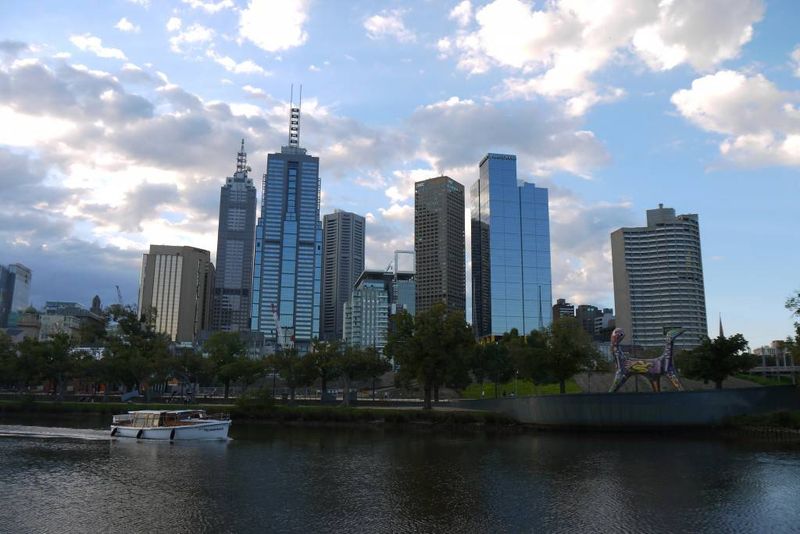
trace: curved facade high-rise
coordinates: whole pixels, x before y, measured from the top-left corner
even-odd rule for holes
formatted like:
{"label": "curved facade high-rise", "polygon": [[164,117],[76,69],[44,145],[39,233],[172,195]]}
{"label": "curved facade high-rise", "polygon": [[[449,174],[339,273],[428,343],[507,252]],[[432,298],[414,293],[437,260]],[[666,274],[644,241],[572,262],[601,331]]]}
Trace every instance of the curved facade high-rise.
{"label": "curved facade high-rise", "polygon": [[625,331],[627,343],[644,347],[663,347],[665,330],[675,327],[682,327],[687,331],[675,341],[675,348],[690,349],[696,347],[708,335],[698,215],[694,214],[675,215],[675,209],[660,206],[656,209],[647,210],[647,226],[618,229],[611,234],[611,240],[616,320],[616,325]]}

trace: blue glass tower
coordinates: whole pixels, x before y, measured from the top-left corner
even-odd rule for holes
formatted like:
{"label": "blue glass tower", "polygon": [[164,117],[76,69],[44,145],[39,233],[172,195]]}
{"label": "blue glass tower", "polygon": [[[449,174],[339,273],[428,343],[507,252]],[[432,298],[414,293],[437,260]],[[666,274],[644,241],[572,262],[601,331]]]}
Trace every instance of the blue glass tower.
{"label": "blue glass tower", "polygon": [[552,321],[551,277],[548,190],[529,183],[517,181],[516,156],[489,153],[479,163],[479,179],[471,187],[471,216],[473,327],[477,337],[499,336],[515,327],[521,334],[549,326]]}
{"label": "blue glass tower", "polygon": [[308,351],[312,339],[319,336],[321,268],[322,228],[320,220],[320,195],[319,158],[308,155],[299,145],[299,108],[292,106],[289,145],[281,147],[281,152],[268,154],[267,171],[264,176],[261,211],[257,224],[251,320],[251,329],[263,333],[267,343],[282,347],[295,346],[301,354]]}

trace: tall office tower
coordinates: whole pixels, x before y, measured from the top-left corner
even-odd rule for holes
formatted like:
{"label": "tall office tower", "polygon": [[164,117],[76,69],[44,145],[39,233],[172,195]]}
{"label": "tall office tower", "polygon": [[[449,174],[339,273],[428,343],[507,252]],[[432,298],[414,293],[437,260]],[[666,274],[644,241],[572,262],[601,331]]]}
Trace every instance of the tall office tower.
{"label": "tall office tower", "polygon": [[32,277],[32,271],[27,267],[19,263],[8,265],[9,270],[15,274],[14,289],[11,311],[19,314],[30,306],[30,292]]}
{"label": "tall office tower", "polygon": [[479,163],[479,178],[471,188],[473,327],[477,337],[499,336],[515,327],[521,334],[549,326],[552,320],[550,248],[548,190],[525,182],[517,183],[516,156],[489,153]]}
{"label": "tall office tower", "polygon": [[347,345],[361,347],[372,347],[382,353],[387,341],[388,334],[390,306],[389,301],[389,291],[391,280],[391,273],[385,273],[381,271],[364,271],[359,277],[349,298],[343,305],[343,339]]}
{"label": "tall office tower", "polygon": [[575,317],[575,309],[574,305],[565,301],[565,299],[557,299],[556,305],[553,305],[553,318],[554,320],[561,317]]}
{"label": "tall office tower", "polygon": [[139,314],[147,315],[154,313],[154,324],[157,331],[168,334],[173,341],[181,343],[194,343],[201,330],[209,329],[214,280],[214,267],[210,260],[210,251],[184,246],[151,245],[148,253],[143,255],[138,302]]}
{"label": "tall office tower", "polygon": [[9,315],[11,311],[14,293],[15,273],[5,266],[0,265],[0,328],[4,328],[8,326]]}
{"label": "tall office tower", "polygon": [[264,334],[266,343],[283,347],[294,345],[301,354],[310,350],[311,340],[319,336],[322,241],[322,226],[319,219],[320,199],[319,158],[308,155],[299,145],[299,124],[300,108],[291,105],[289,145],[282,147],[280,153],[269,153],[264,178],[261,210],[257,225],[251,320],[251,329]]}
{"label": "tall office tower", "polygon": [[323,248],[321,298],[321,313],[320,336],[321,340],[342,340],[343,324],[343,306],[350,296],[356,281],[364,270],[365,262],[365,218],[359,215],[337,209],[334,213],[325,215],[323,219]]}
{"label": "tall office tower", "polygon": [[431,308],[435,303],[443,302],[449,310],[465,312],[466,303],[465,274],[465,245],[464,188],[461,184],[446,176],[441,176],[415,183],[415,215],[416,313],[421,313]]}
{"label": "tall office tower", "polygon": [[647,210],[647,227],[620,228],[611,234],[613,277],[617,326],[626,332],[626,343],[646,347],[663,347],[665,328],[683,327],[687,331],[676,340],[675,346],[681,349],[690,349],[697,346],[707,334],[707,324],[698,216],[694,214],[675,215],[675,210],[659,204],[657,209]]}
{"label": "tall office tower", "polygon": [[228,177],[220,192],[220,199],[216,263],[216,270],[211,329],[230,332],[250,330],[251,294],[251,285],[253,277],[256,213],[256,189],[248,173],[250,169],[247,165],[246,154],[243,140],[237,158],[236,170],[232,177]]}

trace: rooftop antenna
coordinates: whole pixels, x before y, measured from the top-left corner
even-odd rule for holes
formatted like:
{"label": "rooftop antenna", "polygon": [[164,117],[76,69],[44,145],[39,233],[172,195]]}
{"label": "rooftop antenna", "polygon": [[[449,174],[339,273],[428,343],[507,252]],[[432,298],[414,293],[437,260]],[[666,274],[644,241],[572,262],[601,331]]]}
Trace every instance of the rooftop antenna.
{"label": "rooftop antenna", "polygon": [[290,97],[290,116],[289,139],[289,146],[297,148],[299,147],[300,113],[300,108],[302,100],[302,85],[300,85],[299,98],[298,105],[295,107],[293,99],[293,85],[292,83]]}
{"label": "rooftop antenna", "polygon": [[241,146],[240,150],[237,155],[237,163],[236,172],[239,173],[246,172],[249,170],[247,166],[247,155],[244,149],[244,139],[241,140]]}

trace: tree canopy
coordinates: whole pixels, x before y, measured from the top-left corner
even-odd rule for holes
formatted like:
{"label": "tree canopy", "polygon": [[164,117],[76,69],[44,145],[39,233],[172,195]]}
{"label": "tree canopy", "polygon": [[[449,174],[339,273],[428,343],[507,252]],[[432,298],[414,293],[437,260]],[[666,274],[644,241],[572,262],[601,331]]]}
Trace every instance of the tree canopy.
{"label": "tree canopy", "polygon": [[723,381],[728,377],[740,372],[745,372],[756,365],[756,360],[748,351],[748,344],[742,334],[738,333],[729,337],[719,336],[713,340],[706,337],[698,347],[682,353],[678,361],[681,373],[688,378],[714,382],[716,389],[721,389]]}

